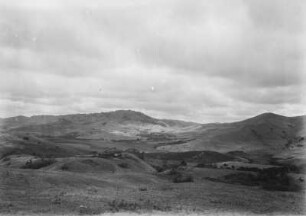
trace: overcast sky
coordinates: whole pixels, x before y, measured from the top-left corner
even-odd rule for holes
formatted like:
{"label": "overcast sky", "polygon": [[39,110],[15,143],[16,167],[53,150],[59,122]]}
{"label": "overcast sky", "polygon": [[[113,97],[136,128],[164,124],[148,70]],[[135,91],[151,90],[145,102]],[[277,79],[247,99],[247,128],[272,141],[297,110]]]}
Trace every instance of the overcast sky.
{"label": "overcast sky", "polygon": [[57,0],[47,0],[8,1],[0,0],[0,117],[22,115],[84,113],[101,112],[119,109],[131,109],[141,111],[154,117],[180,119],[201,122],[225,122],[243,119],[265,112],[273,112],[290,116],[306,114],[306,101],[301,93],[306,92],[305,56],[306,52],[305,4],[303,0],[230,0],[130,0]]}

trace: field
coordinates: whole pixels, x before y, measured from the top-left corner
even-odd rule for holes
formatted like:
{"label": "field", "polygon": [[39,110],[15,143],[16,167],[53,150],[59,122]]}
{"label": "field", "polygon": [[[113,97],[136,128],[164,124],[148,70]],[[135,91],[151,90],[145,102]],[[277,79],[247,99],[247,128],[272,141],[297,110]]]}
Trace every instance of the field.
{"label": "field", "polygon": [[[235,185],[205,180],[206,176],[215,177],[232,171],[225,170],[205,169],[197,169],[192,172],[196,177],[193,182],[179,183],[174,183],[165,178],[153,174],[135,173],[88,173],[85,175],[81,173],[61,171],[46,171],[11,169],[1,169],[1,177],[2,181],[1,192],[1,212],[4,213],[54,213],[58,214],[79,213],[95,214],[104,212],[131,211],[145,212],[150,211],[177,212],[181,211],[198,212],[208,212],[213,213],[218,212],[257,213],[302,214],[304,211],[303,207],[304,193],[276,191],[266,191],[257,187],[252,187],[240,185]],[[246,194],[253,194],[247,197]]]}

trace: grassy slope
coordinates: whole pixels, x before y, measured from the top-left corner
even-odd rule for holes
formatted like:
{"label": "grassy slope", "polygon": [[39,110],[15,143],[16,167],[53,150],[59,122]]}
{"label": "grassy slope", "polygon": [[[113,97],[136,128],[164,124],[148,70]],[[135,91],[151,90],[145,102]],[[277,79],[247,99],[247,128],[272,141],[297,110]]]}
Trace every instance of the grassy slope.
{"label": "grassy slope", "polygon": [[[136,210],[140,210],[144,211],[156,209],[167,211],[178,211],[182,210],[216,212],[265,213],[300,214],[304,211],[302,203],[304,199],[304,193],[282,192],[274,192],[264,191],[255,187],[240,186],[208,181],[203,179],[209,171],[209,176],[217,176],[225,173],[219,170],[202,170],[194,171],[197,175],[195,182],[175,184],[151,174],[137,173],[137,172],[110,174],[101,174],[93,173],[85,175],[73,172],[28,170],[8,169],[0,168],[1,176],[1,212],[7,212],[16,213],[21,211],[25,213],[80,213],[80,205],[86,206],[91,213],[99,213],[114,210],[111,204],[114,200],[118,201],[123,200],[127,203],[133,203],[138,206]],[[246,194],[253,194],[247,197]],[[229,170],[225,172],[233,172]]]}
{"label": "grassy slope", "polygon": [[259,160],[265,160],[273,155],[292,157],[303,159],[303,155],[305,151],[306,142],[305,141],[306,131],[303,126],[305,120],[305,116],[297,117],[288,117],[267,113],[239,122],[223,124],[213,124],[203,125],[202,130],[198,130],[194,135],[194,139],[187,143],[172,145],[165,145],[158,147],[158,150],[165,151],[179,152],[190,151],[197,151],[201,150],[222,152],[235,151],[243,151],[252,155]]}
{"label": "grassy slope", "polygon": [[[38,170],[17,169],[1,166],[0,207],[0,212],[23,213],[77,213],[81,212],[80,205],[84,205],[89,213],[100,213],[105,211],[132,210],[146,211],[150,210],[175,211],[187,210],[198,212],[248,212],[259,213],[280,212],[284,214],[289,213],[303,213],[303,208],[302,204],[304,193],[284,192],[269,192],[258,188],[208,181],[204,177],[219,177],[226,174],[240,171],[197,168],[187,171],[194,176],[195,182],[175,184],[165,178],[147,171],[139,162],[128,158],[120,159],[77,158],[66,155],[62,158],[57,154],[56,163]],[[32,136],[30,140],[22,141],[24,147],[40,152],[55,144],[49,140],[45,141],[41,139],[37,140]],[[200,152],[178,153],[146,154],[162,160],[164,158],[178,160],[182,158],[193,160]],[[73,146],[73,139],[69,145],[63,143],[63,147],[67,152],[86,153],[81,140],[75,141],[79,145]],[[128,168],[122,168],[117,165],[123,162],[128,163]],[[67,171],[62,171],[61,167],[65,164],[69,166]],[[216,154],[220,155],[220,160],[228,158],[222,154]],[[33,142],[34,140],[41,142],[40,144]],[[248,197],[244,194],[253,194]],[[212,155],[216,153],[207,152]]]}

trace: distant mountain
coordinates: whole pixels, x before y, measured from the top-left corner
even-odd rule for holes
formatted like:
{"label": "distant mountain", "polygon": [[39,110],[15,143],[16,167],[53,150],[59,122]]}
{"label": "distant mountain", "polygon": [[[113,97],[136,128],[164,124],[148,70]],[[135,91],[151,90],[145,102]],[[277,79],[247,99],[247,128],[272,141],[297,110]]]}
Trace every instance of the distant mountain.
{"label": "distant mountain", "polygon": [[163,146],[159,147],[159,150],[172,151],[193,151],[206,150],[222,152],[236,151],[253,152],[263,152],[267,154],[272,153],[270,154],[280,153],[288,150],[293,151],[296,149],[300,151],[305,145],[305,141],[306,133],[304,125],[306,121],[306,116],[291,117],[287,117],[271,113],[265,113],[239,122],[219,124],[210,124],[202,125],[202,127],[196,135],[196,139],[190,142],[182,144]]}
{"label": "distant mountain", "polygon": [[[135,139],[147,137],[147,134],[153,134],[154,138],[162,140],[162,137],[170,137],[166,134],[176,134],[175,140],[168,145],[166,142],[160,144],[157,150],[178,152],[187,151],[203,151],[201,150],[222,152],[237,151],[251,152],[262,151],[273,154],[281,153],[289,149],[293,151],[305,145],[306,132],[304,126],[306,120],[306,116],[288,117],[283,116],[272,113],[265,113],[242,121],[230,123],[204,124],[174,120],[159,119],[153,118],[140,112],[128,110],[118,110],[118,111],[87,114],[78,114],[54,116],[50,115],[26,117],[20,116],[2,119],[0,121],[2,131],[7,131],[13,133],[32,133],[37,135],[52,136],[70,136],[75,138],[98,139]],[[184,138],[184,142],[178,141]],[[166,135],[154,135],[155,134],[164,134]]]}
{"label": "distant mountain", "polygon": [[41,115],[37,116],[28,117],[24,116],[19,116],[7,118],[4,118],[0,119],[0,129],[16,128],[28,125],[37,125],[46,124],[58,121],[59,117],[60,116],[44,115]]}
{"label": "distant mountain", "polygon": [[243,124],[249,124],[256,125],[269,122],[272,123],[282,123],[291,118],[289,117],[288,117],[280,115],[274,113],[268,112],[269,113],[264,113],[248,119],[238,122],[236,123]]}
{"label": "distant mountain", "polygon": [[101,113],[86,114],[82,114],[66,115],[61,117],[60,119],[69,121],[74,122],[78,122],[89,123],[99,121],[108,122],[123,123],[121,124],[128,123],[135,123],[154,124],[158,124],[156,119],[155,119],[144,114],[143,113],[129,110],[117,110],[117,111]]}
{"label": "distant mountain", "polygon": [[[114,142],[121,146],[137,144],[138,148],[147,149],[147,146],[154,151],[161,152],[185,152],[198,151],[217,152],[222,154],[235,155],[250,160],[268,164],[274,157],[281,161],[298,165],[302,164],[306,166],[305,152],[306,144],[306,132],[305,128],[306,116],[288,117],[271,113],[266,113],[241,121],[230,123],[221,123],[201,124],[176,120],[158,119],[149,116],[142,113],[129,110],[117,110],[119,111],[87,114],[62,115],[56,116],[49,115],[28,117],[22,116],[0,119],[0,127],[3,139],[8,140],[4,137],[17,137],[17,140],[25,136],[38,140],[48,137],[52,138],[56,137],[72,139],[74,140],[78,139],[82,142],[83,139],[101,141],[110,145],[115,145]],[[9,143],[3,140],[2,145],[6,145]]]}
{"label": "distant mountain", "polygon": [[5,131],[35,133],[36,135],[59,136],[69,136],[94,139],[104,138],[109,139],[121,139],[137,137],[140,133],[149,133],[172,132],[191,130],[200,124],[190,122],[186,122],[175,120],[162,120],[151,117],[140,112],[129,110],[116,110],[118,111],[87,114],[78,114],[54,116],[34,116],[30,117],[20,116],[8,118],[0,120],[0,128]]}

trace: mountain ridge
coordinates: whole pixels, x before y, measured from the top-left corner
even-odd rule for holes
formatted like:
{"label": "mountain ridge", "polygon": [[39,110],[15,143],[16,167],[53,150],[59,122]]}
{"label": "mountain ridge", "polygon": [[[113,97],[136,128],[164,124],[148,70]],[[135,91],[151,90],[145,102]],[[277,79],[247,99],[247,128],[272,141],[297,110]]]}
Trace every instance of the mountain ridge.
{"label": "mountain ridge", "polygon": [[116,110],[118,111],[84,114],[75,114],[55,116],[51,115],[45,115],[28,117],[20,116],[4,119],[0,121],[0,127],[2,135],[6,133],[22,139],[24,137],[46,138],[65,139],[77,141],[89,140],[100,143],[102,141],[108,145],[118,145],[124,148],[127,145],[135,145],[139,148],[150,149],[150,151],[167,152],[213,151],[223,153],[233,152],[237,151],[253,155],[284,155],[283,157],[290,158],[293,154],[295,158],[303,158],[303,150],[306,146],[305,137],[306,137],[305,124],[306,116],[287,117],[273,113],[264,113],[241,121],[229,123],[214,123],[202,124],[177,120],[157,119],[140,112],[129,110]]}
{"label": "mountain ridge", "polygon": [[174,121],[179,122],[192,123],[204,125],[213,124],[220,124],[235,123],[244,122],[244,121],[267,118],[296,118],[300,117],[302,118],[306,118],[306,113],[305,115],[293,116],[286,116],[278,114],[271,112],[267,112],[253,116],[254,117],[249,117],[243,120],[230,122],[220,122],[216,123],[212,122],[206,123],[202,123],[191,121],[172,119],[164,118],[160,119],[158,118],[152,117],[144,113],[139,111],[130,110],[126,110],[122,109],[124,110],[116,110],[107,112],[93,113],[77,113],[73,114],[51,115],[35,115],[29,116],[21,115],[4,118],[0,118],[0,121],[17,121],[21,119],[23,120],[28,119],[50,118],[54,118],[58,119],[71,117],[82,116],[89,116],[108,115],[113,116],[116,114],[127,116],[127,114],[130,114],[142,116],[148,119],[152,119],[166,121]]}

